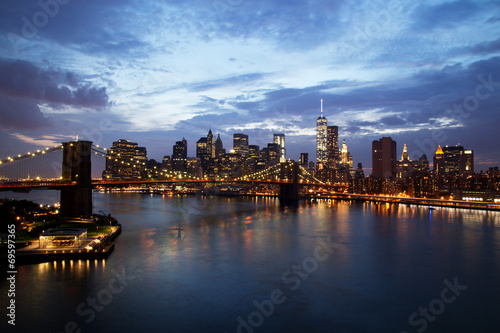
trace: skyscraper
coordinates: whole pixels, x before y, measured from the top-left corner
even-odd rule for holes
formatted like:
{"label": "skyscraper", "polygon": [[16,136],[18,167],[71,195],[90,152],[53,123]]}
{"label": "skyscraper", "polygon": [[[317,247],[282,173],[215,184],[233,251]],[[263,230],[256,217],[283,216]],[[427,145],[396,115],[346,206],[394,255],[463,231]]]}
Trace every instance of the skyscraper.
{"label": "skyscraper", "polygon": [[440,145],[439,145],[434,156],[433,163],[433,169],[435,174],[438,175],[443,175],[444,173],[444,153]]}
{"label": "skyscraper", "polygon": [[365,193],[365,189],[364,182],[365,177],[362,165],[362,163],[358,163],[357,169],[356,170],[354,174],[353,188],[353,192],[361,194]]}
{"label": "skyscraper", "polygon": [[308,157],[308,153],[305,152],[300,154],[299,165],[300,166],[305,167],[303,168],[308,168],[308,164],[309,162]]}
{"label": "skyscraper", "polygon": [[286,160],[285,138],[285,134],[274,134],[274,143],[279,145],[281,150],[280,162],[285,162]]}
{"label": "skyscraper", "polygon": [[220,158],[223,153],[224,153],[223,144],[223,143],[220,137],[220,133],[219,133],[217,138],[215,141],[214,148],[215,158]]}
{"label": "skyscraper", "polygon": [[339,156],[338,133],[338,126],[327,126],[327,165],[329,168],[336,169],[340,160]]}
{"label": "skyscraper", "polygon": [[246,135],[242,133],[237,133],[233,134],[233,151],[243,157],[248,157],[249,152],[248,151],[248,135]]}
{"label": "skyscraper", "polygon": [[143,173],[147,159],[147,152],[145,147],[139,147],[137,143],[132,142],[128,139],[121,139],[113,143],[112,147],[108,150],[106,158],[106,169],[103,174],[104,179],[129,179],[140,178],[145,175]]}
{"label": "skyscraper", "polygon": [[400,160],[396,162],[396,171],[397,175],[396,175],[398,179],[405,179],[410,176],[412,175],[416,168],[414,167],[419,163],[410,160],[406,144],[405,142],[402,155]]}
{"label": "skyscraper", "polygon": [[435,154],[434,159],[434,169],[438,175],[449,174],[457,174],[462,175],[465,173],[474,172],[474,166],[473,151],[470,149],[465,150],[462,146],[458,145],[456,146],[446,146],[442,148],[439,146]]}
{"label": "skyscraper", "polygon": [[183,137],[183,141],[177,141],[175,145],[173,147],[173,153],[172,157],[173,165],[173,170],[176,171],[185,171],[187,166],[187,142]]}
{"label": "skyscraper", "polygon": [[257,145],[249,145],[249,157],[254,157],[258,159],[260,154],[260,150],[259,152],[260,147]]}
{"label": "skyscraper", "polygon": [[279,144],[275,143],[268,143],[267,149],[268,159],[268,164],[271,165],[275,165],[279,163],[280,161],[282,150]]}
{"label": "skyscraper", "polygon": [[327,160],[327,119],[323,115],[323,99],[321,99],[321,116],[317,118],[316,137],[316,156],[317,164],[326,164]]}
{"label": "skyscraper", "polygon": [[200,159],[200,162],[203,169],[206,170],[208,169],[210,157],[209,149],[208,140],[206,137],[202,137],[197,141],[196,146],[196,157]]}
{"label": "skyscraper", "polygon": [[212,134],[211,127],[207,135],[207,151],[209,159],[211,158],[215,158],[215,139]]}
{"label": "skyscraper", "polygon": [[348,148],[346,143],[344,139],[343,142],[341,152],[341,165],[350,169],[353,167],[353,161],[352,157],[348,151]]}
{"label": "skyscraper", "polygon": [[394,178],[396,175],[396,142],[390,137],[384,137],[379,140],[372,141],[372,176],[381,179]]}
{"label": "skyscraper", "polygon": [[473,150],[471,149],[467,149],[463,151],[461,165],[462,163],[462,173],[473,173],[474,171],[474,159]]}

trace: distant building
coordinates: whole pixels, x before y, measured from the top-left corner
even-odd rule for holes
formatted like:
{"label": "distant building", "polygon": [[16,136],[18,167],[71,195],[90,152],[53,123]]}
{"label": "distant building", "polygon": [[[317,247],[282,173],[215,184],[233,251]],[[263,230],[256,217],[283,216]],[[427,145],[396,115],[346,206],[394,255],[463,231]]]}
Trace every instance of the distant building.
{"label": "distant building", "polygon": [[347,167],[349,168],[347,169],[352,169],[353,165],[353,159],[349,152],[348,153],[348,148],[346,143],[344,139],[343,142],[341,152],[341,165]]}
{"label": "distant building", "polygon": [[139,147],[137,143],[132,142],[128,139],[121,139],[113,143],[112,147],[107,151],[106,162],[106,168],[103,174],[103,179],[137,179],[145,176],[146,162],[148,161],[147,156],[147,152],[145,147]]}
{"label": "distant building", "polygon": [[286,160],[285,138],[285,134],[274,134],[273,142],[279,146],[280,148],[280,162],[285,162]]}
{"label": "distant building", "polygon": [[340,161],[340,154],[338,140],[338,126],[327,126],[327,166],[333,169],[337,169]]}
{"label": "distant building", "polygon": [[249,145],[249,157],[253,157],[258,159],[260,155],[260,150],[259,152],[260,147],[257,145]]}
{"label": "distant building", "polygon": [[429,163],[426,155],[424,153],[419,159],[418,164],[416,164],[416,169],[421,172],[427,172],[430,170],[429,167]]}
{"label": "distant building", "polygon": [[209,160],[215,158],[216,154],[215,153],[215,138],[213,137],[211,129],[209,129],[209,131],[207,135],[207,148],[208,158]]}
{"label": "distant building", "polygon": [[333,180],[341,182],[349,182],[354,176],[355,172],[352,168],[353,164],[353,159],[348,150],[346,143],[344,139],[342,146],[340,157],[340,162],[337,168],[333,169],[327,170],[327,178],[331,181]]}
{"label": "distant building", "polygon": [[196,157],[199,158],[201,167],[205,170],[207,170],[208,169],[211,156],[210,154],[208,141],[207,137],[202,137],[197,141],[196,146]]}
{"label": "distant building", "polygon": [[313,161],[309,161],[309,170],[310,172],[314,172],[315,168],[315,163]]}
{"label": "distant building", "polygon": [[362,163],[358,163],[358,165],[354,175],[353,182],[353,193],[362,194],[366,192],[364,183],[365,177],[364,171],[363,170]]}
{"label": "distant building", "polygon": [[186,171],[187,163],[187,142],[183,137],[183,141],[177,141],[175,145],[173,147],[173,153],[172,158],[173,170],[176,172],[184,172]]}
{"label": "distant building", "polygon": [[249,152],[248,135],[247,135],[240,133],[237,133],[233,134],[233,149],[235,153],[243,157],[248,157]]}
{"label": "distant building", "polygon": [[265,162],[266,166],[267,166],[269,158],[269,149],[267,147],[263,147],[260,151],[259,155],[259,159]]}
{"label": "distant building", "polygon": [[232,178],[241,177],[243,173],[242,167],[243,165],[243,158],[240,154],[234,153],[224,154],[220,156],[219,163],[217,163],[216,172],[219,178]]}
{"label": "distant building", "polygon": [[396,176],[401,187],[400,191],[414,197],[434,197],[434,182],[429,167],[429,163],[425,154],[420,157],[418,161],[412,161],[409,156],[406,144],[404,144],[403,152],[400,159],[396,164]]}
{"label": "distant building", "polygon": [[223,148],[223,143],[220,137],[220,134],[218,134],[218,136],[216,140],[215,139],[214,150],[215,154],[215,158],[221,158],[219,157],[223,154],[225,154],[225,152]]}
{"label": "distant building", "polygon": [[306,152],[300,154],[299,165],[300,166],[305,167],[303,168],[308,168],[309,161],[308,157],[308,153],[304,153]]}
{"label": "distant building", "polygon": [[383,179],[394,178],[396,175],[396,142],[389,137],[384,137],[379,140],[372,141],[372,176],[379,179]]}
{"label": "distant building", "polygon": [[201,165],[201,161],[200,158],[196,157],[188,157],[186,160],[186,175],[189,177],[199,178],[203,178],[203,169]]}
{"label": "distant building", "polygon": [[276,143],[269,143],[267,147],[268,154],[267,159],[269,165],[275,165],[279,163],[282,156],[282,149],[280,145]]}
{"label": "distant building", "polygon": [[163,157],[161,165],[161,169],[163,173],[170,174],[172,171],[172,163],[171,156],[166,155],[166,156]]}
{"label": "distant building", "polygon": [[440,145],[439,145],[434,156],[433,163],[433,167],[435,175],[444,175],[444,153]]}
{"label": "distant building", "polygon": [[400,160],[396,162],[396,177],[400,179],[404,179],[412,175],[416,168],[415,169],[415,164],[414,162],[410,160],[407,150],[407,147],[405,143],[404,145],[403,152]]}
{"label": "distant building", "polygon": [[434,170],[437,175],[459,175],[470,174],[474,172],[474,157],[472,149],[465,149],[461,145],[453,146],[446,146],[441,148],[440,144],[434,156]]}

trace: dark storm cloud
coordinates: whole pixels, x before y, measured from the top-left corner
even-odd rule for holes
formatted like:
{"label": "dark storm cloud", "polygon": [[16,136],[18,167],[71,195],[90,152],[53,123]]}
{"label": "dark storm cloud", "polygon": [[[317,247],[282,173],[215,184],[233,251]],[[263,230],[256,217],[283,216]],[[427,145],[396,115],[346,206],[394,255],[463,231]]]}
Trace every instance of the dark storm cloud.
{"label": "dark storm cloud", "polygon": [[42,127],[47,121],[39,109],[38,104],[48,104],[55,108],[67,105],[78,107],[92,108],[102,110],[110,105],[105,87],[97,87],[83,80],[73,73],[59,70],[43,70],[29,62],[20,60],[14,61],[0,60],[0,113],[2,117],[1,123],[3,127],[26,128]]}

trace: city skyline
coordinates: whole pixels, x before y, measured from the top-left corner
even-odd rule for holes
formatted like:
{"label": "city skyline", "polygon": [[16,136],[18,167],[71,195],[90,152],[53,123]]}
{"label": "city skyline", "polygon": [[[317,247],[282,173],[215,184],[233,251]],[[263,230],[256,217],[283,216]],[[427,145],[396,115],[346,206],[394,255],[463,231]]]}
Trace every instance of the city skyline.
{"label": "city skyline", "polygon": [[494,37],[500,32],[500,5],[493,1],[463,1],[414,3],[409,1],[367,2],[354,5],[344,2],[320,1],[218,1],[203,3],[192,1],[141,4],[125,1],[102,2],[48,1],[23,1],[2,4],[0,27],[0,131],[1,158],[76,138],[75,134],[108,148],[115,139],[128,138],[148,148],[149,157],[159,160],[184,136],[188,142],[188,156],[195,156],[195,142],[211,128],[227,145],[234,132],[248,134],[250,144],[262,146],[273,141],[273,133],[285,133],[287,158],[298,160],[301,152],[309,152],[309,160],[315,161],[316,133],[315,121],[320,114],[319,100],[324,98],[324,115],[331,125],[338,126],[338,141],[346,140],[356,166],[360,161],[365,169],[371,168],[371,141],[390,136],[398,143],[398,157],[405,142],[412,161],[425,153],[430,160],[438,145],[461,145],[473,150],[477,171],[500,164],[500,146],[491,143],[499,138],[496,128],[499,122],[500,88],[499,39]]}

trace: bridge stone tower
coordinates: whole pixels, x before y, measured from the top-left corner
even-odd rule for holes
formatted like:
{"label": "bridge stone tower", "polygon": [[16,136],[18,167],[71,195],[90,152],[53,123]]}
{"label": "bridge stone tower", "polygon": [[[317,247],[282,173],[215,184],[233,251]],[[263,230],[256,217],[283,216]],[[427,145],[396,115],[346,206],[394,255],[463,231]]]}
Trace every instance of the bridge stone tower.
{"label": "bridge stone tower", "polygon": [[298,174],[299,170],[297,162],[284,162],[280,164],[281,168],[280,173],[280,179],[283,180],[293,181],[290,183],[280,184],[280,188],[279,197],[280,203],[285,204],[297,204],[299,199],[298,182]]}
{"label": "bridge stone tower", "polygon": [[91,152],[92,142],[88,141],[72,141],[63,143],[62,181],[75,181],[77,186],[61,190],[61,217],[82,217],[87,218],[91,216],[92,212],[92,195],[91,172]]}

